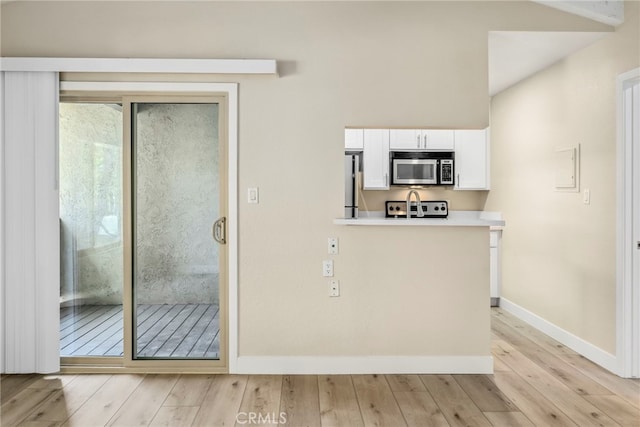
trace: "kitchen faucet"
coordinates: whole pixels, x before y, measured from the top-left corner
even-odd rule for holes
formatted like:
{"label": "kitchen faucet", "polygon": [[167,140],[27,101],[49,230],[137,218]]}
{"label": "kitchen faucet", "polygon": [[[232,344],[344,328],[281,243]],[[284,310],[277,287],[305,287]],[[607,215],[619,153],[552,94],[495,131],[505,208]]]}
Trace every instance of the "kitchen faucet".
{"label": "kitchen faucet", "polygon": [[416,189],[412,189],[408,191],[406,198],[406,212],[407,218],[411,218],[411,205],[410,203],[412,194],[415,194],[416,199],[417,211],[417,217],[421,217],[420,218],[424,217],[424,214],[419,194]]}

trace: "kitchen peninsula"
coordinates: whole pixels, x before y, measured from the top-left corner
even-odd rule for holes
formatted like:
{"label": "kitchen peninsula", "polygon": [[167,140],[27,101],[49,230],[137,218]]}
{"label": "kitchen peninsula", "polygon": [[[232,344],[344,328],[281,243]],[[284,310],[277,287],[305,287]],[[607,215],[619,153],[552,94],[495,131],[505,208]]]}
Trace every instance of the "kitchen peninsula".
{"label": "kitchen peninsula", "polygon": [[[493,244],[504,223],[500,213],[472,210],[482,206],[482,200],[474,192],[489,190],[489,130],[403,129],[374,129],[346,128],[345,133],[345,217],[333,220],[339,231],[340,252],[335,261],[341,299],[335,301],[338,316],[346,312],[366,313],[366,318],[340,319],[355,341],[347,346],[353,356],[360,356],[360,367],[370,372],[422,373],[492,373],[493,365],[490,349],[490,285],[495,276],[498,245]],[[464,206],[463,210],[450,210],[449,206]],[[350,267],[341,270],[342,262]]]}
{"label": "kitchen peninsula", "polygon": [[403,362],[395,371],[418,373],[493,373],[493,362],[490,351],[490,308],[489,301],[490,263],[490,228],[504,225],[498,214],[484,213],[476,211],[451,211],[448,218],[384,218],[382,211],[354,219],[334,219],[334,225],[345,225],[340,234],[341,251],[337,263],[344,261],[359,266],[340,275],[342,296],[369,314],[366,326],[350,325],[367,344],[367,355],[391,356]]}

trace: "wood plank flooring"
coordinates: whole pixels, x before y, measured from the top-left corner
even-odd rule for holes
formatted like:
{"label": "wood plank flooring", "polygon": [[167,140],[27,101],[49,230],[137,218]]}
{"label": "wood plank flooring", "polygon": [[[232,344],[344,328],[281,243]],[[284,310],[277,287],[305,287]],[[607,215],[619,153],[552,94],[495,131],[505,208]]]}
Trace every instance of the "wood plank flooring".
{"label": "wood plank flooring", "polygon": [[[219,359],[219,313],[218,306],[209,304],[140,304],[137,308],[138,358]],[[123,356],[123,313],[121,305],[84,305],[86,306],[60,308],[60,338],[61,356]]]}
{"label": "wood plank flooring", "polygon": [[206,426],[282,425],[295,427],[312,426],[509,426],[640,426],[640,381],[619,378],[499,309],[492,309],[492,324],[495,373],[490,375],[236,375],[5,375],[1,377],[1,405],[0,425],[5,426]]}

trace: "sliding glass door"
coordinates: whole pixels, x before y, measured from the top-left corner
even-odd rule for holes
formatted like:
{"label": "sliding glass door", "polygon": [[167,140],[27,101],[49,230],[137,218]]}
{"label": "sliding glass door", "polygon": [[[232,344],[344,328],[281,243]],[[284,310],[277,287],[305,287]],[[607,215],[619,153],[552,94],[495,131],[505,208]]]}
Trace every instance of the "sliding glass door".
{"label": "sliding glass door", "polygon": [[216,221],[223,216],[220,204],[221,179],[218,104],[210,103],[145,103],[131,104],[132,129],[133,227],[133,278],[134,340],[133,355],[134,359],[220,359],[220,250],[224,232],[224,224]]}
{"label": "sliding glass door", "polygon": [[101,364],[135,366],[207,368],[226,366],[226,166],[225,97],[131,97],[124,95],[103,102],[91,97],[64,100],[60,105],[60,123],[61,335],[60,346],[64,364]]}

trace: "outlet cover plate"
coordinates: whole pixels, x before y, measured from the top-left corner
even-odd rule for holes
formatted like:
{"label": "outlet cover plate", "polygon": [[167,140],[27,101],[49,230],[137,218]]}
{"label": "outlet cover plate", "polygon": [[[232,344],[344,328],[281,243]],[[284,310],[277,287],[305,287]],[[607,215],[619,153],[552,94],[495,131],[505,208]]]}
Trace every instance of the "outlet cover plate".
{"label": "outlet cover plate", "polygon": [[336,255],[339,253],[338,238],[334,237],[329,237],[328,240],[328,254],[332,255]]}
{"label": "outlet cover plate", "polygon": [[332,297],[339,297],[340,295],[340,287],[339,280],[334,279],[329,281],[329,296]]}

